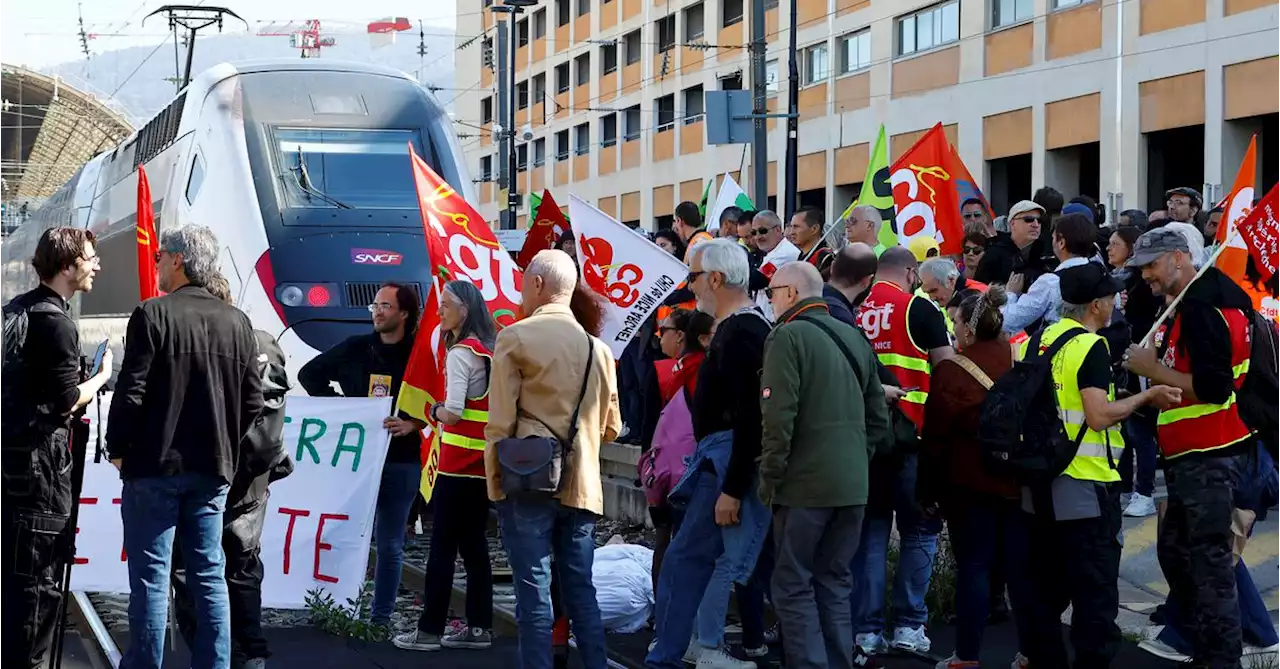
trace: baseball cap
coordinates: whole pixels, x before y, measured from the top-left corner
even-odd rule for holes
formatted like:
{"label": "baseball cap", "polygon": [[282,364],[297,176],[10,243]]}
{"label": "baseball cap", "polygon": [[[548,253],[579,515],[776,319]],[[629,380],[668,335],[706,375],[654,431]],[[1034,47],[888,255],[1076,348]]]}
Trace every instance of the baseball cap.
{"label": "baseball cap", "polygon": [[1151,230],[1141,235],[1136,241],[1133,248],[1133,254],[1125,265],[1129,267],[1140,267],[1150,264],[1166,253],[1181,251],[1190,255],[1190,248],[1186,237],[1179,231],[1165,227]]}
{"label": "baseball cap", "polygon": [[940,256],[940,248],[938,242],[930,237],[921,235],[914,238],[908,243],[907,247],[919,262],[923,262],[931,256],[930,253],[932,250],[932,257]]}
{"label": "baseball cap", "polygon": [[1110,297],[1123,290],[1123,285],[1098,263],[1091,262],[1057,271],[1063,303],[1078,305],[1087,304],[1098,299]]}
{"label": "baseball cap", "polygon": [[1065,206],[1062,211],[1062,215],[1077,214],[1083,215],[1091,222],[1095,222],[1095,212],[1089,207],[1081,203],[1070,203]]}
{"label": "baseball cap", "polygon": [[1024,213],[1032,211],[1037,211],[1044,215],[1045,209],[1040,205],[1031,200],[1022,200],[1013,205],[1008,215],[1008,220],[1010,224],[1018,217]]}
{"label": "baseball cap", "polygon": [[1193,206],[1202,207],[1202,198],[1199,192],[1192,188],[1186,187],[1177,187],[1169,190],[1165,193],[1166,200],[1175,195],[1183,195],[1190,198]]}

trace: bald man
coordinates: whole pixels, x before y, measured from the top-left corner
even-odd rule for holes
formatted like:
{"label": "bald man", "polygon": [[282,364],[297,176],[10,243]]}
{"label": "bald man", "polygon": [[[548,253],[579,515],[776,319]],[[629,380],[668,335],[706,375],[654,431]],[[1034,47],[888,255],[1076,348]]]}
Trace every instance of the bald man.
{"label": "bald man", "polygon": [[787,667],[855,667],[854,649],[849,642],[854,632],[849,604],[853,577],[849,569],[857,548],[869,492],[868,467],[873,451],[887,449],[893,440],[883,390],[875,371],[876,358],[870,344],[850,326],[832,317],[822,297],[823,284],[817,269],[805,261],[783,264],[771,278],[768,293],[779,320],[766,341],[764,366],[761,381],[762,444],[759,491],[766,507],[774,508],[774,534],[777,556],[771,584],[774,604],[780,621]]}
{"label": "bald man", "polygon": [[[604,512],[599,466],[600,444],[615,440],[621,428],[614,360],[608,346],[586,333],[573,316],[569,304],[578,276],[573,260],[561,250],[543,250],[534,257],[523,275],[522,298],[526,317],[498,334],[492,363],[489,416],[485,431],[485,466],[489,497],[497,503],[503,541],[516,582],[535,586],[517,588],[517,604],[523,613],[519,622],[520,652],[523,666],[544,666],[552,655],[552,613],[547,559],[553,557],[558,565],[562,595],[579,606],[570,608],[571,621],[584,666],[603,667],[607,664],[604,629],[592,581],[594,520]],[[573,444],[563,462],[558,496],[507,500],[499,454],[510,440],[530,437],[569,438]],[[576,436],[569,432],[577,415]]]}
{"label": "bald man", "polygon": [[837,253],[832,265],[830,278],[823,291],[823,296],[827,303],[832,316],[843,322],[856,327],[854,314],[869,291],[877,271],[878,261],[873,247],[863,242],[855,242],[847,245]]}

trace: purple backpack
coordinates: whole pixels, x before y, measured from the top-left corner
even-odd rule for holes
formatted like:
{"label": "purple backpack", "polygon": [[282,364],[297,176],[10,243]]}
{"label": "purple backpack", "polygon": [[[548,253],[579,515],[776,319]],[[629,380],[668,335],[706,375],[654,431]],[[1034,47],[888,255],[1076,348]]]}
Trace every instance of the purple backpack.
{"label": "purple backpack", "polygon": [[656,426],[650,449],[641,457],[638,464],[641,481],[649,507],[663,507],[671,490],[684,474],[689,458],[695,451],[697,444],[693,431],[692,419],[687,400],[686,390],[682,388],[669,402],[662,411]]}

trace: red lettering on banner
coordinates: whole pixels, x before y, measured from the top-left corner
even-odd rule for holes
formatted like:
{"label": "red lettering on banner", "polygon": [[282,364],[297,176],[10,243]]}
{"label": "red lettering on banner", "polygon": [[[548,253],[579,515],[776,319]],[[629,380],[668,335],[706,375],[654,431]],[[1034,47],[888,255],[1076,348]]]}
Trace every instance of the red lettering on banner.
{"label": "red lettering on banner", "polygon": [[[99,499],[95,497],[83,497],[79,499],[79,504],[84,505],[95,505],[98,503]],[[77,556],[74,559],[74,564],[78,565],[87,564],[90,559]],[[74,532],[78,535],[80,533],[80,529],[77,525]]]}
{"label": "red lettering on banner", "polygon": [[614,252],[610,242],[602,237],[591,238],[580,234],[578,242],[584,257],[583,275],[587,286],[619,307],[628,308],[639,298],[639,291],[633,287],[643,280],[643,271],[634,264],[613,263]]}
{"label": "red lettering on banner", "polygon": [[291,546],[291,541],[296,519],[300,516],[305,517],[309,516],[311,512],[307,510],[293,509],[282,507],[277,510],[281,513],[289,516],[289,520],[286,532],[283,553],[283,573],[288,575],[290,566]]}
{"label": "red lettering on banner", "polygon": [[348,514],[335,514],[321,513],[319,519],[315,541],[315,550],[313,576],[315,580],[338,584],[339,578],[320,573],[320,557],[322,551],[327,551],[332,549],[332,545],[321,541],[325,520],[338,520],[345,521],[349,519]]}

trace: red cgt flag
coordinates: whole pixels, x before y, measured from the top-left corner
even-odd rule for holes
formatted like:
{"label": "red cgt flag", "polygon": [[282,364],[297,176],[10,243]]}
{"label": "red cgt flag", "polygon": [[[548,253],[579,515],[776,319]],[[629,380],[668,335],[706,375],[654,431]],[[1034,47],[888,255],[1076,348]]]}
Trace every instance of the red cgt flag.
{"label": "red cgt flag", "polygon": [[1277,193],[1277,186],[1273,186],[1268,193],[1236,227],[1246,244],[1265,280],[1268,280],[1277,273],[1277,257],[1280,253],[1277,248],[1280,237],[1277,233],[1277,217],[1280,206],[1280,197]]}
{"label": "red cgt flag", "polygon": [[938,123],[926,133],[890,167],[890,182],[897,211],[896,218],[899,243],[906,247],[914,237],[926,236],[938,242],[941,255],[958,255],[962,253],[963,227],[957,195],[956,178],[949,168],[952,163],[952,149],[945,135],[942,124]]}
{"label": "red cgt flag", "polygon": [[531,213],[533,221],[529,228],[516,262],[520,268],[525,268],[539,251],[552,248],[562,233],[569,230],[570,226],[549,190],[544,189],[538,208]]}
{"label": "red cgt flag", "polygon": [[155,218],[148,178],[144,166],[139,165],[138,171],[136,233],[138,276],[139,280],[140,300],[143,301],[160,295],[157,271],[157,256],[159,245],[155,225]]}

